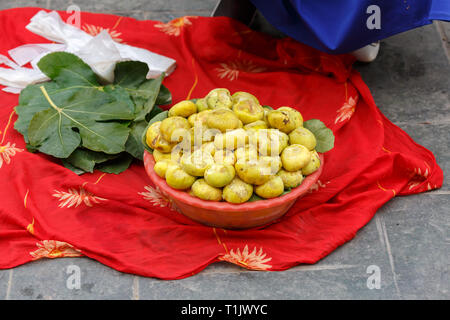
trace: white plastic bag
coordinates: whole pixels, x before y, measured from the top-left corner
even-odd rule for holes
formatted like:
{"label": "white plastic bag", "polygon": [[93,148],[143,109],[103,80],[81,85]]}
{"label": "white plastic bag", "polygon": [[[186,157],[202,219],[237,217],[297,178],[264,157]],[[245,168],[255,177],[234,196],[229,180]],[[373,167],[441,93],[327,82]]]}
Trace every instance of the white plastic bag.
{"label": "white plastic bag", "polygon": [[[154,78],[165,72],[167,76],[176,68],[176,60],[143,49],[115,42],[111,37],[108,32],[104,30],[94,37],[84,31],[64,22],[56,11],[48,12],[42,10],[32,17],[26,28],[32,32],[57,43],[53,44],[26,44],[10,50],[9,54],[15,63],[4,56],[0,56],[0,65],[4,64],[11,68],[0,68],[0,84],[8,87],[3,91],[18,93],[28,85],[49,80],[38,68],[37,63],[42,57],[51,52],[62,51],[74,53],[87,63],[102,80],[112,82],[114,78],[114,69],[116,62],[130,60],[145,62],[150,67],[146,78]],[[31,64],[32,68],[23,67],[27,62]]]}

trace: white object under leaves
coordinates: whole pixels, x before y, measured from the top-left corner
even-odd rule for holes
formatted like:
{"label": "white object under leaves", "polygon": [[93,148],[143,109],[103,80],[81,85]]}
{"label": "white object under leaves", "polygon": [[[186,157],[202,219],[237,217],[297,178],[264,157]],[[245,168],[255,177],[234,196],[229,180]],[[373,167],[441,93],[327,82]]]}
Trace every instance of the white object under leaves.
{"label": "white object under leaves", "polygon": [[[48,12],[42,10],[32,17],[26,28],[32,32],[56,43],[36,44],[26,44],[10,50],[8,52],[12,60],[0,54],[0,65],[5,65],[10,68],[0,67],[0,84],[6,86],[3,91],[14,93],[18,93],[28,85],[49,80],[38,68],[37,64],[42,57],[49,53],[57,51],[65,51],[75,54],[88,64],[101,79],[111,83],[114,79],[114,70],[116,62],[129,60],[145,62],[150,68],[146,78],[154,78],[165,72],[167,76],[176,68],[176,60],[143,49],[115,42],[105,29],[94,37],[82,30],[63,21],[56,11]],[[22,67],[28,63],[32,64],[32,68]]]}

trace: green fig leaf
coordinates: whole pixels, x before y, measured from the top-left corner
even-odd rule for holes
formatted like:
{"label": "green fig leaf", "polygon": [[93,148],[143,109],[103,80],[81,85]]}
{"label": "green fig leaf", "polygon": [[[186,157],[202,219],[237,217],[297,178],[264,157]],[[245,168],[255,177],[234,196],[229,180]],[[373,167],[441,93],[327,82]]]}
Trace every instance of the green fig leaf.
{"label": "green fig leaf", "polygon": [[333,149],[334,145],[335,138],[333,133],[331,129],[327,128],[323,122],[317,119],[311,119],[303,123],[304,127],[312,132],[316,138],[317,142],[316,148],[315,148],[317,152],[323,153]]}

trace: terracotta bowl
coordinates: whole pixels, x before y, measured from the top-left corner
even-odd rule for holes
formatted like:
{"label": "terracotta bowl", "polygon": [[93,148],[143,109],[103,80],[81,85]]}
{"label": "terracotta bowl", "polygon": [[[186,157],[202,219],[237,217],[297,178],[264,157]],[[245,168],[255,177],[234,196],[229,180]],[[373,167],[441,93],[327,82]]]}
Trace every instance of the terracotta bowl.
{"label": "terracotta bowl", "polygon": [[321,162],[320,168],[315,172],[304,179],[301,185],[293,189],[288,193],[282,196],[276,198],[251,202],[247,202],[242,204],[233,204],[226,202],[207,201],[189,195],[186,191],[176,190],[169,186],[164,179],[160,178],[153,170],[155,162],[152,154],[145,150],[144,159],[144,165],[147,173],[154,185],[174,203],[184,215],[196,221],[209,226],[231,229],[241,229],[254,227],[263,225],[279,218],[287,212],[296,200],[307,194],[310,189],[317,181],[322,171],[324,163],[323,155],[319,154]]}

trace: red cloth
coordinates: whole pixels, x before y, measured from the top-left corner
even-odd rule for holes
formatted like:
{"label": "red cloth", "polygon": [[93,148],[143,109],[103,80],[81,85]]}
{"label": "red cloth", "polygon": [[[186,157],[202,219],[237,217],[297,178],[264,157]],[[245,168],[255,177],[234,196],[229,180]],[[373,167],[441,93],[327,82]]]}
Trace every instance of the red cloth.
{"label": "red cloth", "polygon": [[[11,112],[18,101],[18,95],[1,92],[0,125],[0,269],[9,268],[40,258],[84,255],[120,271],[165,279],[177,279],[191,276],[215,261],[225,260],[251,269],[284,270],[301,263],[314,263],[354,237],[357,231],[371,219],[379,207],[395,196],[417,193],[441,187],[444,176],[431,152],[416,143],[403,131],[382,115],[358,72],[351,68],[353,60],[350,56],[333,56],[322,53],[289,39],[277,40],[256,32],[229,18],[186,17],[167,24],[154,21],[142,21],[110,15],[82,13],[82,28],[93,33],[107,27],[115,39],[177,59],[178,68],[164,82],[172,93],[174,102],[187,98],[204,97],[212,88],[225,87],[232,91],[248,91],[257,96],[263,104],[275,107],[286,105],[294,107],[301,111],[305,119],[319,118],[334,131],[336,138],[335,148],[326,154],[324,172],[310,194],[298,201],[280,221],[264,228],[236,231],[207,227],[192,221],[177,212],[173,205],[151,185],[140,161],[120,175],[96,173],[78,176],[62,166],[58,161],[42,154],[33,154],[26,151],[23,137],[12,127],[17,116]],[[8,50],[22,44],[48,42],[26,30],[25,26],[38,9],[28,8],[0,11],[0,53],[6,55]],[[64,20],[69,16],[61,13]]]}

